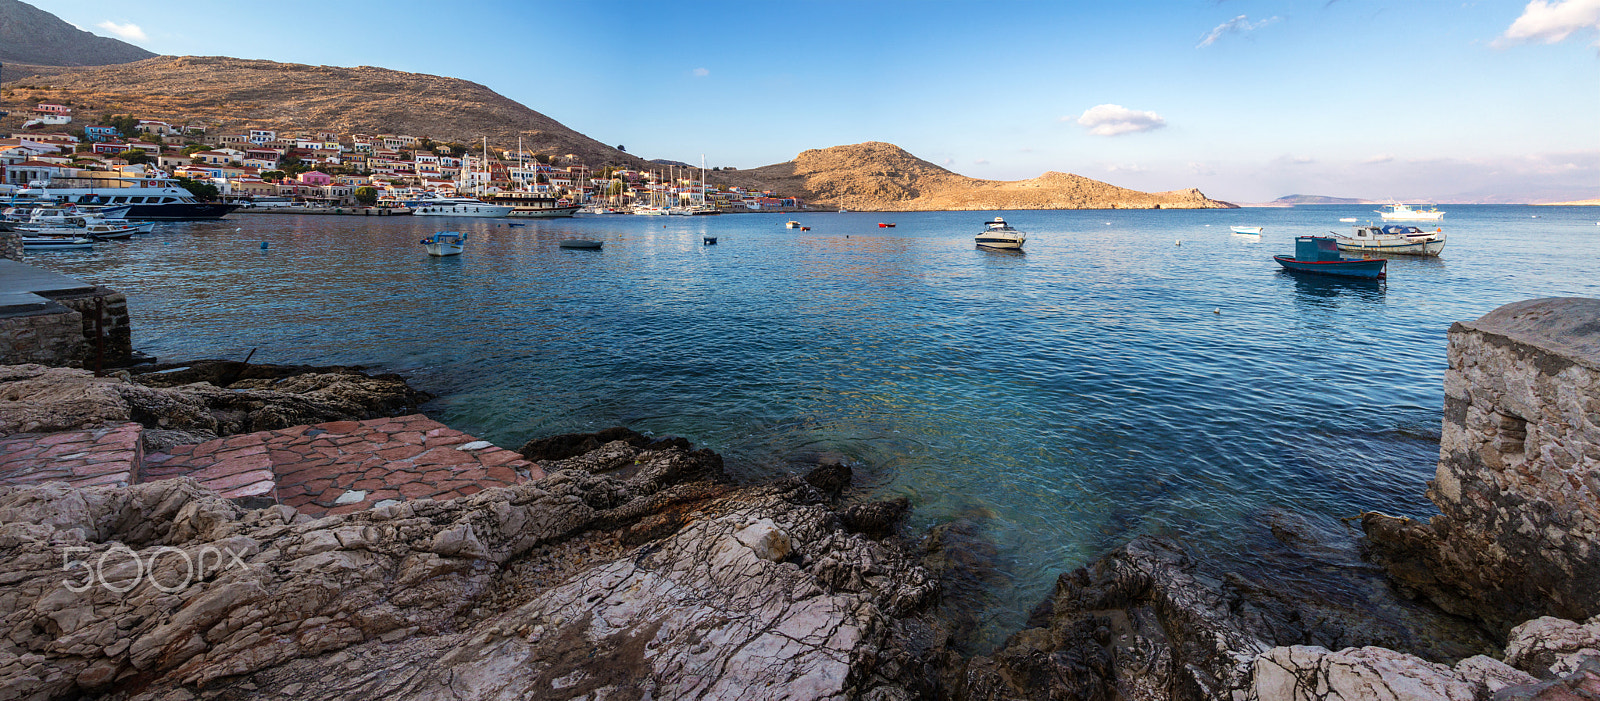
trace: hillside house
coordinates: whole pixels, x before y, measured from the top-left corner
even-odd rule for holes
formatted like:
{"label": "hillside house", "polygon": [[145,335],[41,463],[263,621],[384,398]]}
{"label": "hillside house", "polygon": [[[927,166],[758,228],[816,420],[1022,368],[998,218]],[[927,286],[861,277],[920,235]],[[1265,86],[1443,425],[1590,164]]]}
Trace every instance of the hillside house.
{"label": "hillside house", "polygon": [[217,143],[226,146],[242,146],[250,142],[248,135],[242,134],[226,134],[217,137]]}
{"label": "hillside house", "polygon": [[143,133],[165,136],[177,133],[177,130],[171,125],[165,122],[150,120],[138,120],[137,130]]}
{"label": "hillside house", "polygon": [[277,133],[275,130],[257,129],[250,129],[248,135],[248,140],[252,143],[259,144],[263,144],[277,140]]}
{"label": "hillside house", "polygon": [[65,116],[69,117],[72,113],[72,108],[63,105],[50,103],[38,103],[31,111],[38,116]]}
{"label": "hillside house", "polygon": [[85,139],[91,142],[97,142],[113,140],[118,138],[118,130],[114,127],[99,125],[84,126],[85,135]]}
{"label": "hillside house", "polygon": [[60,164],[34,160],[30,160],[0,167],[0,183],[16,186],[27,186],[29,183],[47,181],[56,176],[70,176],[76,169]]}

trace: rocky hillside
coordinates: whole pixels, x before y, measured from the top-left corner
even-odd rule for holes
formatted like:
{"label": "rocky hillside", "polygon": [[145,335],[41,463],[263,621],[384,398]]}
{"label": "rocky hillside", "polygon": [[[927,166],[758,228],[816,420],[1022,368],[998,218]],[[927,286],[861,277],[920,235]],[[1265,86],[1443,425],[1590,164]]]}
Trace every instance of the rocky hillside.
{"label": "rocky hillside", "polygon": [[1177,208],[1228,208],[1234,205],[1209,199],[1195,189],[1156,193],[1129,190],[1072,174],[1049,172],[1030,180],[1012,181],[983,180],[963,176],[923,160],[892,144],[879,142],[866,143],[805,151],[792,161],[739,172],[737,176],[779,192],[798,195],[812,203],[870,211],[1051,209],[1127,208],[1132,209]]}
{"label": "rocky hillside", "polygon": [[0,62],[33,64],[53,66],[90,66],[125,63],[150,58],[156,54],[118,40],[94,35],[81,30],[49,13],[17,0],[0,0]]}
{"label": "rocky hillside", "polygon": [[120,65],[85,68],[51,68],[36,66],[7,70],[7,86],[31,85],[48,90],[13,90],[7,104],[36,99],[75,103],[97,115],[104,112],[136,114],[142,118],[176,121],[230,131],[253,128],[305,131],[330,130],[339,133],[404,134],[448,142],[475,143],[486,136],[492,148],[512,148],[520,136],[527,150],[557,155],[574,154],[590,165],[643,163],[639,159],[600,143],[482,85],[464,80],[371,67],[317,66],[223,57],[163,56]]}

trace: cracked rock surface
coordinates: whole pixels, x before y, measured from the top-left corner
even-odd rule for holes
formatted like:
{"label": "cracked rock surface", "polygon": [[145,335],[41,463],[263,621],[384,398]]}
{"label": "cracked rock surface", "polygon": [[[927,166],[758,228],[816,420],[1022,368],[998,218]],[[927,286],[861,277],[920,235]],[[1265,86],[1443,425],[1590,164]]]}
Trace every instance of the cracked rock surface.
{"label": "cracked rock surface", "polygon": [[[820,493],[799,477],[764,486],[733,487],[721,479],[721,458],[668,441],[636,446],[620,439],[570,459],[546,463],[546,479],[443,502],[420,500],[315,520],[282,506],[248,511],[183,479],[114,488],[73,489],[58,485],[0,490],[0,557],[10,564],[0,581],[0,698],[237,699],[265,697],[332,698],[610,698],[908,698],[902,654],[885,648],[903,618],[925,608],[938,592],[924,569],[892,547],[844,529]],[[90,564],[63,572],[65,558]]]}

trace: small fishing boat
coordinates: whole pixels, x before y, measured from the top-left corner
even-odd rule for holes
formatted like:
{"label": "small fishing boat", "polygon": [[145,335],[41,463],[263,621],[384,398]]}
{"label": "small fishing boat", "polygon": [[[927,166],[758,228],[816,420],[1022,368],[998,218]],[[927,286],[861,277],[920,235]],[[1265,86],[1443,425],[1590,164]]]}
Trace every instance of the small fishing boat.
{"label": "small fishing boat", "polygon": [[1358,259],[1341,257],[1335,237],[1315,236],[1298,236],[1296,240],[1295,256],[1274,256],[1274,260],[1289,271],[1325,275],[1371,279],[1386,279],[1386,259]]}
{"label": "small fishing boat", "polygon": [[797,229],[801,227],[800,222],[792,220],[785,222],[785,227],[791,229]]}
{"label": "small fishing boat", "polygon": [[1354,217],[1346,217],[1344,218],[1340,218],[1339,221],[1345,223],[1353,223],[1359,220]]}
{"label": "small fishing boat", "polygon": [[460,255],[463,251],[467,236],[459,232],[447,231],[440,231],[420,241],[430,256],[451,256]]}
{"label": "small fishing boat", "polygon": [[88,249],[93,247],[94,241],[88,238],[69,236],[22,236],[22,243],[25,250],[43,251],[48,250],[65,250]]}
{"label": "small fishing boat", "polygon": [[1440,221],[1446,213],[1431,205],[1428,209],[1414,209],[1408,205],[1399,203],[1394,203],[1386,206],[1388,210],[1374,210],[1386,221]]}
{"label": "small fishing boat", "polygon": [[717,237],[709,236],[702,236],[703,245],[717,245]]}
{"label": "small fishing boat", "polygon": [[604,246],[602,241],[579,239],[562,240],[558,246],[565,249],[587,249],[591,250],[600,249]]}
{"label": "small fishing boat", "polygon": [[997,217],[992,221],[986,223],[985,229],[974,238],[978,247],[1006,250],[1021,250],[1026,240],[1026,234],[1008,225],[1003,218]]}
{"label": "small fishing boat", "polygon": [[1372,253],[1435,256],[1440,254],[1446,242],[1446,235],[1438,228],[1433,232],[1426,232],[1415,226],[1395,224],[1380,226],[1373,225],[1357,226],[1352,236],[1336,236],[1339,250]]}
{"label": "small fishing boat", "polygon": [[1262,234],[1264,226],[1231,226],[1230,228],[1233,233],[1247,235],[1258,235]]}
{"label": "small fishing boat", "polygon": [[894,223],[885,223],[881,222],[876,225],[880,228],[895,228],[896,224]]}

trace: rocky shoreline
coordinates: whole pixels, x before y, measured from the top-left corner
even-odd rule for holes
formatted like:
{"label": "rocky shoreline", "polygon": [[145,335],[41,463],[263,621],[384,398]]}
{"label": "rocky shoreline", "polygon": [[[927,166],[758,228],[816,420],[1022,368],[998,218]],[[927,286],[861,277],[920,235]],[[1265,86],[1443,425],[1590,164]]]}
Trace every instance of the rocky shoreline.
{"label": "rocky shoreline", "polygon": [[[527,481],[448,499],[414,499],[320,517],[280,503],[229,500],[187,478],[121,486],[0,486],[0,552],[11,567],[0,573],[0,698],[230,699],[259,698],[390,698],[1341,699],[1600,699],[1600,300],[1540,300],[1514,305],[1452,328],[1441,461],[1429,494],[1442,512],[1429,522],[1366,513],[1360,534],[1341,522],[1282,511],[1258,514],[1249,540],[1227,559],[1201,554],[1170,538],[1141,537],[1058,579],[1054,592],[1001,648],[978,655],[964,648],[975,593],[992,574],[981,534],[956,522],[924,535],[904,532],[905,500],[855,503],[847,465],[820,465],[807,475],[751,485],[730,482],[717,455],[676,438],[652,438],[624,429],[530,440],[517,451],[538,470]],[[0,366],[0,436],[139,422],[152,449],[304,424],[400,415],[426,400],[396,376],[368,376],[348,368],[291,368],[207,361],[100,379],[82,371],[31,366]]]}

